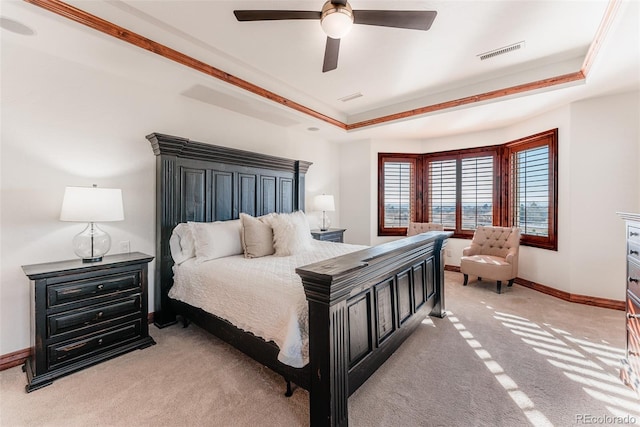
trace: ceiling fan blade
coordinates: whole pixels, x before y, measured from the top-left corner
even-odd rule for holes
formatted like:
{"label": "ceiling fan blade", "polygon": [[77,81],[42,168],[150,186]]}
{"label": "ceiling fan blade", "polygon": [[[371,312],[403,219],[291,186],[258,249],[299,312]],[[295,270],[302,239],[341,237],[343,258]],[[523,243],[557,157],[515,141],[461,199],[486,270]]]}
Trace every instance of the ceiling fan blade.
{"label": "ceiling fan blade", "polygon": [[320,19],[321,16],[321,12],[312,11],[282,10],[235,10],[234,13],[238,21],[258,21],[281,20],[310,19]]}
{"label": "ceiling fan blade", "polygon": [[340,39],[335,39],[328,37],[327,38],[325,53],[322,72],[325,72],[333,70],[337,68],[338,56],[339,53]]}
{"label": "ceiling fan blade", "polygon": [[437,14],[437,11],[416,11],[374,10],[353,10],[354,24],[359,24],[381,26],[420,30],[429,30]]}

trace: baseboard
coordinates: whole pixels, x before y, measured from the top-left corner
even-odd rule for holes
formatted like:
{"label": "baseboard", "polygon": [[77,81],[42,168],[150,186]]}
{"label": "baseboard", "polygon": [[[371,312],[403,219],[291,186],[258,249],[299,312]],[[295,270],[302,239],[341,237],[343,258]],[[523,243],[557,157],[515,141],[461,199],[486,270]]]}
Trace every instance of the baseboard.
{"label": "baseboard", "polygon": [[[573,294],[531,281],[517,277],[514,282],[520,285],[557,298],[570,302],[599,307],[624,311],[626,310],[625,302],[621,301],[589,296]],[[449,271],[460,272],[459,266],[445,265],[445,270]]]}
{"label": "baseboard", "polygon": [[31,353],[31,349],[27,348],[14,352],[4,355],[0,356],[0,371],[2,371],[22,364],[30,357]]}
{"label": "baseboard", "polygon": [[[30,357],[31,353],[31,348],[26,348],[15,352],[3,355],[0,355],[0,371],[24,364],[26,360]],[[154,313],[148,313],[148,323],[153,324]]]}

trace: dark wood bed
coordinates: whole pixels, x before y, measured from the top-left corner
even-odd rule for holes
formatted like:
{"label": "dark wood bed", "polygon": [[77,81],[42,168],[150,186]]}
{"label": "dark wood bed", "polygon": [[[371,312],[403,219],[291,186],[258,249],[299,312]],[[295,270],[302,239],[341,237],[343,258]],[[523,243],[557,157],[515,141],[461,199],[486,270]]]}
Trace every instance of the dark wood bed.
{"label": "dark wood bed", "polygon": [[178,223],[190,221],[236,220],[241,212],[257,216],[273,212],[291,212],[305,209],[305,175],[311,163],[201,143],[184,138],[155,133],[147,136],[156,156],[156,250],[154,323],[161,328],[175,323],[177,314],[197,324],[283,376],[286,380],[308,390],[310,397],[310,426],[348,425],[347,399],[401,344],[427,315],[445,317],[443,249],[451,232],[431,232],[380,245],[295,269],[302,280],[309,307],[309,364],[302,368],[294,368],[276,360],[279,350],[276,345],[237,328],[228,322],[204,311],[167,297],[173,283],[172,260],[169,247],[171,232]]}

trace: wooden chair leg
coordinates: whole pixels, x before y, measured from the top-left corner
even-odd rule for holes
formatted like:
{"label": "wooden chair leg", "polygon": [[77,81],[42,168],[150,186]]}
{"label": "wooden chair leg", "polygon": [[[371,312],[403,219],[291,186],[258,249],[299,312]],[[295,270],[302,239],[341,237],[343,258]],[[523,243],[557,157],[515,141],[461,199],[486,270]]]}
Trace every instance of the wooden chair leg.
{"label": "wooden chair leg", "polygon": [[512,286],[514,282],[514,279],[510,279],[507,286],[509,287],[513,287]]}
{"label": "wooden chair leg", "polygon": [[502,283],[501,281],[497,281],[497,293],[500,294],[501,294],[501,289]]}
{"label": "wooden chair leg", "polygon": [[464,279],[463,286],[467,286],[468,282],[468,275],[466,274],[464,274]]}

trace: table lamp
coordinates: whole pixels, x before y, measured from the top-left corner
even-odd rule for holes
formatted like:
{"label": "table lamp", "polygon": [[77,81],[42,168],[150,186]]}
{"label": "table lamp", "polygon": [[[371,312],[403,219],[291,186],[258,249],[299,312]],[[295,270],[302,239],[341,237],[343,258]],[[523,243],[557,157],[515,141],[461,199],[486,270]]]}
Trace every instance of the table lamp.
{"label": "table lamp", "polygon": [[329,229],[330,224],[330,220],[325,212],[330,212],[335,211],[334,196],[322,194],[315,197],[314,202],[316,209],[322,211],[322,222],[321,231],[325,231]]}
{"label": "table lamp", "polygon": [[73,238],[73,244],[74,252],[85,262],[98,262],[102,260],[103,255],[109,251],[111,244],[110,236],[98,227],[97,222],[120,221],[124,219],[121,189],[105,188],[99,188],[95,185],[91,187],[66,187],[60,217],[60,221],[86,222],[88,223],[85,229]]}

